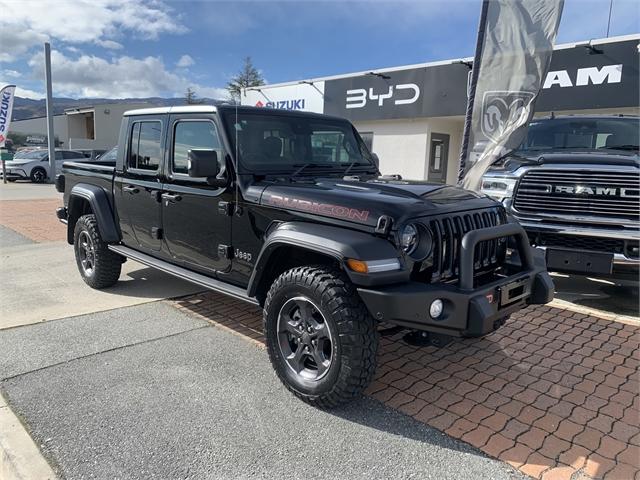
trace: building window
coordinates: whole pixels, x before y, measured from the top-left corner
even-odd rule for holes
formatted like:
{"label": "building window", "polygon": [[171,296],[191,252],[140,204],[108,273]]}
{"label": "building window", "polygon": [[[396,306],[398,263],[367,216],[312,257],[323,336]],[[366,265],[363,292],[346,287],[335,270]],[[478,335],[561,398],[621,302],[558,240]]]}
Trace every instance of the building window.
{"label": "building window", "polygon": [[136,122],[133,126],[128,164],[128,168],[133,169],[152,171],[157,171],[159,167],[161,159],[161,122],[157,121],[147,121],[143,122]]}
{"label": "building window", "polygon": [[214,123],[207,120],[201,121],[184,121],[176,123],[174,134],[173,156],[172,173],[188,174],[188,150],[220,150],[221,148],[217,131]]}

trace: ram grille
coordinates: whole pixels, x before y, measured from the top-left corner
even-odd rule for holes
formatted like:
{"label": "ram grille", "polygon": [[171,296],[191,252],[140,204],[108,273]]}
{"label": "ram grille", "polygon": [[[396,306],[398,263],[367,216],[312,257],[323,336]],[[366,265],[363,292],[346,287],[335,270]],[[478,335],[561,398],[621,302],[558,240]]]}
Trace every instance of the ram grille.
{"label": "ram grille", "polygon": [[515,193],[514,206],[518,212],[546,215],[583,216],[616,219],[628,219],[637,221],[640,214],[640,173],[629,171],[592,171],[538,169],[527,172],[521,179]]}

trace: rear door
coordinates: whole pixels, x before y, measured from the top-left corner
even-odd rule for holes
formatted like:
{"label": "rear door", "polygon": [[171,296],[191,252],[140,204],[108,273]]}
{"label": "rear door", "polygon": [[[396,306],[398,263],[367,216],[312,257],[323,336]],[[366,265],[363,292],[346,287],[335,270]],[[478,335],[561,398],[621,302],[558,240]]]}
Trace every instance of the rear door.
{"label": "rear door", "polygon": [[164,132],[167,116],[149,116],[131,117],[128,126],[127,144],[124,155],[123,169],[120,176],[116,177],[115,188],[118,213],[121,219],[123,238],[123,242],[127,245],[140,250],[155,251],[160,250],[162,233],[161,224],[161,208],[160,197],[162,189],[161,172]]}
{"label": "rear door", "polygon": [[214,114],[177,114],[170,117],[169,121],[167,153],[168,157],[165,168],[166,179],[163,188],[162,210],[163,222],[163,233],[168,252],[173,260],[182,264],[186,267],[205,272],[224,271],[230,267],[231,262],[225,253],[225,247],[231,246],[231,216],[224,211],[224,205],[232,201],[232,193],[225,188],[209,186],[205,179],[188,177],[187,152],[192,149],[217,151],[219,161],[223,162],[224,154],[220,133]]}

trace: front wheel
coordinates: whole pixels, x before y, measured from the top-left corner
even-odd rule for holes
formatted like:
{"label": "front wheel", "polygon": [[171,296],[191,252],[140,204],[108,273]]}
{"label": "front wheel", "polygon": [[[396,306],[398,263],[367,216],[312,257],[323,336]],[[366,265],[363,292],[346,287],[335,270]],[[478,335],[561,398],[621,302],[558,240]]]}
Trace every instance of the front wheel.
{"label": "front wheel", "polygon": [[296,267],[280,275],[270,289],[264,307],[263,318],[269,358],[279,378],[290,391],[306,402],[324,408],[333,407],[346,402],[358,395],[368,386],[375,372],[378,337],[375,322],[358,296],[352,284],[341,271],[329,267]]}
{"label": "front wheel", "polygon": [[123,257],[109,250],[107,245],[102,239],[99,232],[95,215],[89,214],[80,217],[75,225],[74,234],[74,248],[77,266],[82,278],[86,284],[95,289],[107,288],[115,284],[120,276]]}
{"label": "front wheel", "polygon": [[47,173],[44,169],[40,167],[36,167],[31,171],[30,178],[33,183],[44,183],[47,177]]}

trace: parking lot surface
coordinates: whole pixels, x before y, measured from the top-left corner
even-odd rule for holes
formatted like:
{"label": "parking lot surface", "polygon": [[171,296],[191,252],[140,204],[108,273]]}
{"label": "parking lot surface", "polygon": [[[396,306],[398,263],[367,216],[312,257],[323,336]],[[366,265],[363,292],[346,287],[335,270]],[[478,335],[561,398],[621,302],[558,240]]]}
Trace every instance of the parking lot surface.
{"label": "parking lot surface", "polygon": [[31,434],[56,470],[65,478],[376,478],[513,479],[524,478],[505,463],[493,460],[476,449],[366,397],[342,409],[327,412],[307,406],[289,394],[276,379],[263,350],[205,320],[161,302],[151,304],[0,331],[0,366],[2,389],[12,409],[23,418]]}
{"label": "parking lot surface", "polygon": [[[536,478],[570,479],[575,477],[618,479],[639,478],[640,441],[638,372],[640,364],[640,331],[638,327],[547,306],[537,306],[513,315],[504,327],[483,339],[455,341],[443,348],[410,346],[403,341],[401,335],[383,337],[379,354],[379,366],[376,378],[367,392],[370,396],[426,424],[464,441]],[[177,301],[179,308],[190,311],[259,342],[263,341],[260,311],[212,292]]]}

